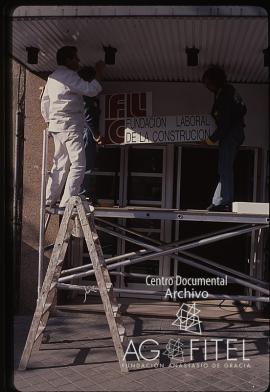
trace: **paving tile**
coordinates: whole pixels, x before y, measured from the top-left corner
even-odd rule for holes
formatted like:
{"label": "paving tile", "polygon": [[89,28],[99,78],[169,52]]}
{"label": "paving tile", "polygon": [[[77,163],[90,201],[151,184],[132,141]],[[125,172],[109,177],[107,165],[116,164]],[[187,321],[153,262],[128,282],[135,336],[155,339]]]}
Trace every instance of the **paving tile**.
{"label": "paving tile", "polygon": [[[237,385],[237,391],[246,391],[244,392],[250,391],[254,391],[256,390],[252,384],[248,383],[244,383]],[[262,389],[261,390],[262,392]]]}
{"label": "paving tile", "polygon": [[92,381],[90,380],[85,379],[87,380],[81,380],[77,382],[74,382],[73,385],[79,390],[85,390],[94,391],[100,388],[101,387]]}
{"label": "paving tile", "polygon": [[76,387],[76,386],[72,384],[70,384],[66,385],[57,387],[56,391],[67,392],[72,392],[81,391],[81,389]]}
{"label": "paving tile", "polygon": [[224,380],[224,379],[214,384],[212,384],[214,388],[218,388],[222,390],[226,391],[235,386],[231,383],[226,381],[227,380]]}
{"label": "paving tile", "polygon": [[14,383],[14,388],[15,386],[16,390],[21,391],[27,391],[31,389],[31,385],[29,384]]}
{"label": "paving tile", "polygon": [[[32,368],[23,373],[14,371],[14,382],[16,387],[25,392],[41,391],[46,384],[50,391],[107,391],[111,392],[128,391],[149,392],[154,390],[163,392],[168,390],[185,392],[202,391],[213,392],[218,390],[253,391],[263,392],[269,381],[268,372],[269,359],[266,353],[259,351],[261,343],[257,347],[255,343],[269,327],[265,325],[258,328],[250,328],[250,323],[233,323],[233,328],[229,328],[226,321],[211,323],[204,321],[207,338],[218,336],[223,337],[225,331],[217,329],[226,328],[226,337],[246,337],[246,346],[248,350],[252,350],[251,361],[251,369],[229,368],[224,368],[225,361],[219,361],[220,369],[212,369],[213,361],[208,360],[209,368],[174,368],[168,367],[140,369],[131,369],[128,374],[121,374],[104,315],[97,315],[90,313],[91,323],[85,317],[68,317],[64,316],[56,317],[50,321],[51,343],[42,346],[42,350],[33,353],[30,363]],[[144,337],[155,337],[164,348],[169,338],[178,336],[171,325],[171,320],[136,316],[136,325],[134,330],[134,318],[125,317],[125,321],[129,327],[130,334],[135,342],[141,342]],[[26,319],[21,318],[16,327],[20,331],[16,336],[15,358],[17,362],[23,347],[29,324]],[[192,335],[185,335],[186,340],[190,339]],[[134,336],[135,328],[140,335]],[[247,340],[249,335],[253,342]]]}
{"label": "paving tile", "polygon": [[15,388],[20,390],[20,389],[29,387],[31,384],[27,382],[23,381],[15,381],[13,385],[14,385]]}
{"label": "paving tile", "polygon": [[29,392],[46,392],[44,391],[53,392],[57,390],[54,386],[53,386],[47,383],[41,383],[43,384],[38,384],[34,386],[31,386],[31,389],[29,389]]}
{"label": "paving tile", "polygon": [[179,381],[178,384],[178,385],[171,387],[168,388],[168,391],[178,391],[176,392],[180,391],[183,392],[181,391],[188,392],[190,390],[188,385],[185,383],[183,383]]}
{"label": "paving tile", "polygon": [[51,380],[50,383],[54,386],[56,387],[69,384],[71,382],[68,379],[64,378],[59,378],[55,380]]}
{"label": "paving tile", "polygon": [[78,374],[71,374],[70,376],[66,377],[71,383],[79,381],[82,379],[82,376]]}

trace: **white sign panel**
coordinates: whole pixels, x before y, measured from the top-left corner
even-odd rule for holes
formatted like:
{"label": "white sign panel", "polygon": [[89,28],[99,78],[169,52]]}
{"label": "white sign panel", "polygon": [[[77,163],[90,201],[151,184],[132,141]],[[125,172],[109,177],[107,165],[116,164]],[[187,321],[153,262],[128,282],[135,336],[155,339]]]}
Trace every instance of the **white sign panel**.
{"label": "white sign panel", "polygon": [[205,114],[193,115],[166,116],[139,117],[125,118],[125,127],[124,144],[151,143],[177,143],[196,142],[202,140],[204,140],[212,134],[215,129],[215,123],[211,115]]}

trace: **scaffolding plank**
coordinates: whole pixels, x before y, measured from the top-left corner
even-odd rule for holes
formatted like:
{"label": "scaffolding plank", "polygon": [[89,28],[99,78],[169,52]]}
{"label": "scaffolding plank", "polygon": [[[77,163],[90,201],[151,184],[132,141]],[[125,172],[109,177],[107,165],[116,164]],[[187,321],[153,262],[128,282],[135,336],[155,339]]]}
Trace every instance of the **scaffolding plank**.
{"label": "scaffolding plank", "polygon": [[95,207],[94,215],[97,217],[118,218],[157,219],[181,221],[205,221],[212,222],[235,223],[264,224],[269,224],[269,216],[260,214],[250,214],[244,213],[244,214],[233,212],[209,212],[206,210],[187,210],[165,209],[159,208],[137,207],[126,207],[122,208],[118,207]]}

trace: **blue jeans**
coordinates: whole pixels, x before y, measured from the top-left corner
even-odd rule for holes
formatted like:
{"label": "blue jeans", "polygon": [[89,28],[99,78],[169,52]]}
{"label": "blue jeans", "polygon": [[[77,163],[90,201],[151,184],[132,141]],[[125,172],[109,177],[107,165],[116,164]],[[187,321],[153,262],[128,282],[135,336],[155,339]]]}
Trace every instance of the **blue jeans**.
{"label": "blue jeans", "polygon": [[90,196],[92,197],[93,190],[91,188],[91,175],[95,167],[96,157],[97,154],[96,143],[93,137],[92,132],[90,128],[84,128],[83,138],[84,142],[86,161],[86,165],[84,178],[80,189],[80,195]]}
{"label": "blue jeans", "polygon": [[212,200],[212,204],[216,205],[220,205],[229,204],[233,202],[234,198],[234,162],[239,148],[243,141],[243,137],[238,139],[240,140],[230,138],[220,141],[219,146],[219,165],[218,169],[219,175],[219,180]]}

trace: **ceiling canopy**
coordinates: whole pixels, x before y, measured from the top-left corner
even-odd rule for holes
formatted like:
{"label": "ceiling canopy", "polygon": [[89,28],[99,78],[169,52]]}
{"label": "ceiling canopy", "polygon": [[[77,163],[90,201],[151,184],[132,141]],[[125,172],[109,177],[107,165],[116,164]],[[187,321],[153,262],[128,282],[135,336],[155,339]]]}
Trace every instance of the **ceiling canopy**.
{"label": "ceiling canopy", "polygon": [[[56,50],[65,45],[77,46],[81,65],[93,65],[105,56],[104,46],[116,47],[115,64],[106,66],[105,80],[142,81],[200,82],[203,71],[211,64],[218,64],[224,67],[229,81],[243,83],[268,83],[268,68],[264,64],[263,50],[268,48],[268,19],[264,14],[264,10],[258,7],[236,7],[217,7],[212,7],[211,15],[209,15],[211,7],[179,7],[94,7],[62,7],[18,7],[14,12],[12,18],[12,34],[10,42],[10,50],[13,57],[28,67],[31,71],[39,73],[53,71],[57,65],[55,60]],[[197,66],[187,66],[186,47],[199,49]],[[39,48],[38,63],[30,65],[27,61],[27,47]]]}

